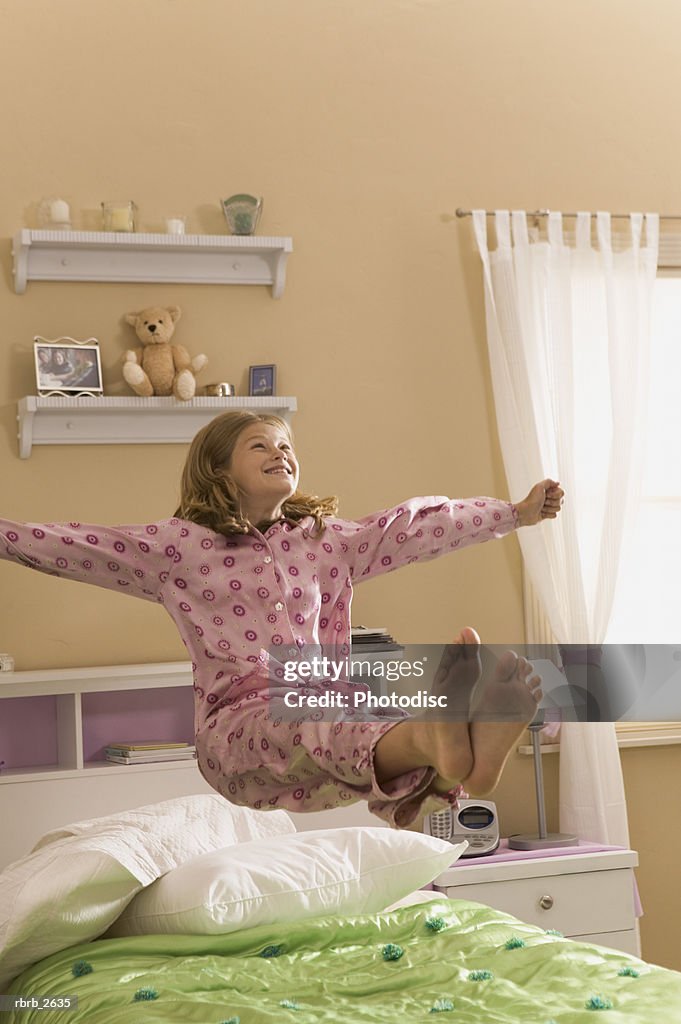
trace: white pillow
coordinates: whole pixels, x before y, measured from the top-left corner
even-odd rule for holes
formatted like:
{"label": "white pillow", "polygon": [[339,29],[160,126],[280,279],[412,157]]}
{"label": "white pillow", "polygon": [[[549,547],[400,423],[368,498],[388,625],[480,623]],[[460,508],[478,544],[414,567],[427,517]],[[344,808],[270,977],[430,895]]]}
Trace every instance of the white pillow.
{"label": "white pillow", "polygon": [[37,961],[62,949],[94,939],[107,929],[141,888],[195,856],[251,839],[296,831],[292,821],[284,811],[260,812],[232,805],[215,793],[175,799],[106,817],[80,822],[44,835],[30,854],[0,871],[0,987]]}
{"label": "white pillow", "polygon": [[98,818],[80,821],[46,833],[33,848],[33,852],[70,837],[79,837],[92,841],[90,847],[114,856],[141,882],[146,885],[195,855],[243,842],[296,831],[294,823],[284,810],[274,810],[265,812],[231,804],[221,796],[213,793],[192,795],[173,799]]}
{"label": "white pillow", "polygon": [[453,863],[467,847],[466,841],[456,845],[419,833],[367,827],[320,830],[285,835],[265,841],[254,841],[193,858],[164,876],[136,896],[107,933],[107,937],[165,933],[192,934],[226,933],[265,924],[274,925],[329,913],[356,914],[377,912],[401,897],[426,884]]}
{"label": "white pillow", "polygon": [[112,923],[143,884],[115,858],[91,847],[87,840],[68,839],[53,844],[10,865],[0,874],[0,989],[29,966],[62,949],[95,938]]}

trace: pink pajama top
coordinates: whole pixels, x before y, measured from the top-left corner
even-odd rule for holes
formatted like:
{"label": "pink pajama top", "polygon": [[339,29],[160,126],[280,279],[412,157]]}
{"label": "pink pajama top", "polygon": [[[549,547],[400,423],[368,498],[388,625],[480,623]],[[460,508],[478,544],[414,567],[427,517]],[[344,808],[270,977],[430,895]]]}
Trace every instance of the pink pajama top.
{"label": "pink pajama top", "polygon": [[[353,521],[327,517],[323,533],[317,534],[311,517],[296,524],[282,520],[265,531],[226,537],[206,527],[175,518],[145,525],[107,526],[80,524],[22,524],[0,519],[0,557],[57,576],[74,579],[161,603],[172,617],[193,662],[195,699],[195,726],[199,767],[206,778],[229,798],[255,804],[252,797],[217,782],[238,772],[249,751],[244,744],[229,757],[220,755],[220,745],[207,742],[208,728],[215,728],[218,709],[237,720],[238,701],[247,680],[266,677],[267,650],[280,647],[283,659],[305,645],[333,645],[349,653],[353,584],[418,561],[425,561],[469,545],[504,536],[519,525],[515,505],[489,497],[461,500],[437,496],[410,499],[396,507]],[[285,801],[296,809],[317,809],[320,803],[308,794],[305,802]],[[321,806],[329,806],[328,793],[321,800]],[[260,764],[268,760],[260,750]]]}

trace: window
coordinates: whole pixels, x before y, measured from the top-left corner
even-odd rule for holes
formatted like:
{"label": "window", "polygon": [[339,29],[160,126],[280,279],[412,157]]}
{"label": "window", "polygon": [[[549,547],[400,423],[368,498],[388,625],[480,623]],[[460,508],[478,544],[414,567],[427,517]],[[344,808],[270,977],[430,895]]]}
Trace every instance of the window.
{"label": "window", "polygon": [[606,639],[610,643],[678,644],[681,653],[681,275],[657,277],[654,300],[649,407],[641,506],[638,518],[624,542],[611,619]]}
{"label": "window", "polygon": [[[611,619],[606,639],[608,643],[678,645],[678,649],[660,648],[643,655],[650,660],[653,653],[658,659],[658,667],[645,666],[669,691],[669,680],[681,679],[681,395],[681,274],[677,271],[674,276],[657,276],[653,312],[650,390],[642,496],[639,514],[624,542]],[[616,724],[620,745],[681,742],[681,723],[666,722],[621,722]],[[652,716],[666,717],[670,699],[656,690],[645,697]],[[670,704],[675,708],[677,698],[673,697]],[[670,663],[662,665],[663,656]]]}

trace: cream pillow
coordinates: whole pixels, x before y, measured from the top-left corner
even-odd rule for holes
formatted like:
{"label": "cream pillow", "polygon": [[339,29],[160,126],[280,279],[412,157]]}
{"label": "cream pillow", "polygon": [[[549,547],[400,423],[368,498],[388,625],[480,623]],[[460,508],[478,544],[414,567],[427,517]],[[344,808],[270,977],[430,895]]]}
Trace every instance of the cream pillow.
{"label": "cream pillow", "polygon": [[368,827],[319,830],[278,836],[264,841],[255,841],[197,856],[171,871],[138,894],[107,933],[107,937],[165,933],[192,934],[226,933],[263,924],[273,925],[333,913],[347,915],[376,912],[427,883],[453,863],[467,847],[466,841],[456,845],[420,833]]}
{"label": "cream pillow", "polygon": [[175,799],[100,818],[75,823],[45,834],[29,855],[7,866],[0,874],[0,988],[29,966],[60,950],[96,938],[110,926],[133,897],[144,886],[197,855],[256,838],[296,831],[293,822],[284,811],[261,812],[232,805],[216,794],[203,794]]}

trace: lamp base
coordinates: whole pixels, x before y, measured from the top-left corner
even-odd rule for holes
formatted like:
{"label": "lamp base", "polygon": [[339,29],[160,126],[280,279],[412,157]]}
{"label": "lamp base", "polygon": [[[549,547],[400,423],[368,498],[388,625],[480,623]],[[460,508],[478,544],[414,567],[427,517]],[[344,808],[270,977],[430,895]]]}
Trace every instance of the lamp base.
{"label": "lamp base", "polygon": [[524,850],[537,850],[573,846],[578,845],[579,841],[578,837],[572,834],[554,833],[548,833],[544,838],[534,834],[517,834],[509,837],[508,842],[509,849]]}

